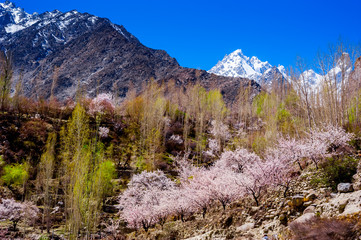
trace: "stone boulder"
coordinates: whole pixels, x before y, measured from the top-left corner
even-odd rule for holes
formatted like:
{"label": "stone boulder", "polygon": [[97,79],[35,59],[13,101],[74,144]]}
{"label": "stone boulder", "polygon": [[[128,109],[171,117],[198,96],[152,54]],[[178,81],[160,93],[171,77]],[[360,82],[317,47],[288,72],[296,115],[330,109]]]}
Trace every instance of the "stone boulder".
{"label": "stone boulder", "polygon": [[238,227],[237,227],[236,231],[239,232],[245,232],[249,231],[249,230],[254,228],[255,226],[256,225],[252,222],[253,223],[249,222],[251,223],[246,223]]}
{"label": "stone boulder", "polygon": [[303,212],[303,214],[311,213],[315,213],[316,211],[316,207],[312,205],[308,206]]}
{"label": "stone boulder", "polygon": [[316,217],[315,213],[314,213],[308,212],[310,213],[306,213],[296,219],[292,222],[293,224],[296,223],[303,223],[308,222],[312,220]]}
{"label": "stone boulder", "polygon": [[345,193],[352,192],[353,190],[353,185],[350,183],[340,183],[337,185],[337,189],[339,193]]}
{"label": "stone boulder", "polygon": [[304,196],[300,195],[294,195],[296,196],[292,196],[291,201],[289,203],[290,206],[295,207],[299,207],[303,205],[304,200]]}
{"label": "stone boulder", "polygon": [[309,192],[304,199],[304,202],[312,201],[316,199],[317,197],[317,193],[313,190],[309,191]]}

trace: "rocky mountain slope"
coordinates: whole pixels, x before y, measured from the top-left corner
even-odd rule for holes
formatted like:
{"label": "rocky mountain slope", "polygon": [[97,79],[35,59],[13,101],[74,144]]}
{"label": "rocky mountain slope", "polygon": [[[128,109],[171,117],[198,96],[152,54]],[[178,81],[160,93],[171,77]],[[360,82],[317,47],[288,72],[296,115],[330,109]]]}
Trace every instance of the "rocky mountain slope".
{"label": "rocky mountain slope", "polygon": [[[82,89],[88,96],[94,96],[97,92],[113,93],[123,98],[131,87],[140,92],[144,83],[152,79],[158,81],[174,79],[178,86],[193,82],[200,82],[205,88],[217,87],[226,93],[227,100],[231,101],[235,99],[239,86],[251,84],[257,93],[259,87],[256,83],[247,79],[221,77],[203,71],[181,67],[176,60],[168,55],[165,51],[151,49],[141,44],[139,40],[127,31],[124,27],[112,23],[107,19],[94,16],[87,13],[80,13],[74,10],[64,13],[56,10],[51,12],[29,14],[9,1],[0,4],[0,48],[12,54],[15,67],[15,81],[22,73],[24,92],[26,96],[49,98],[53,94],[58,100],[64,100],[70,97],[74,97],[78,89]],[[232,89],[231,93],[225,90]]]}

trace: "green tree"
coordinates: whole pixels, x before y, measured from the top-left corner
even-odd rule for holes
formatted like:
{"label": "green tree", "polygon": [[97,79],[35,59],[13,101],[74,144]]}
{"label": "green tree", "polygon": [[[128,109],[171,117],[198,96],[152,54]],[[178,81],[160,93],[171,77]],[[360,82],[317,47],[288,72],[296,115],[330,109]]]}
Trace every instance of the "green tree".
{"label": "green tree", "polygon": [[28,171],[28,166],[27,162],[22,164],[18,164],[6,165],[3,169],[3,176],[1,177],[4,183],[8,186],[12,186],[14,187],[24,185],[27,180],[29,176]]}
{"label": "green tree", "polygon": [[70,233],[70,238],[76,238],[81,228],[84,221],[83,210],[87,200],[86,195],[86,184],[88,177],[88,172],[91,155],[89,149],[90,139],[89,121],[84,108],[78,103],[75,108],[69,121],[66,127],[61,130],[61,148],[63,163],[63,174],[62,172],[65,197],[66,217],[68,230]]}
{"label": "green tree", "polygon": [[[63,182],[66,195],[66,209],[67,225],[71,240],[82,234],[80,230],[85,228],[87,237],[95,229],[99,221],[101,207],[105,196],[110,192],[112,187],[111,180],[115,174],[115,168],[112,160],[106,160],[104,146],[101,142],[96,139],[97,131],[92,132],[89,126],[89,119],[84,108],[79,104],[77,104],[67,125],[61,132],[61,138],[63,165]],[[91,138],[92,135],[96,137]]]}
{"label": "green tree", "polygon": [[57,140],[57,133],[50,133],[47,140],[45,151],[41,156],[41,160],[39,166],[39,171],[37,181],[39,188],[42,188],[42,193],[44,201],[44,205],[43,218],[42,217],[43,225],[46,221],[46,228],[48,233],[50,233],[50,212],[52,201],[51,193],[54,192],[54,186],[53,179],[55,164],[55,147]]}

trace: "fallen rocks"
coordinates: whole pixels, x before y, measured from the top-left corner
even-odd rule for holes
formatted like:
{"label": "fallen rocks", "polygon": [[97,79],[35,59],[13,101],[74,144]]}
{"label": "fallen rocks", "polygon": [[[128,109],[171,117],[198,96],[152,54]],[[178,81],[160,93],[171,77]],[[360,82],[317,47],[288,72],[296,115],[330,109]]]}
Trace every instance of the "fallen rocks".
{"label": "fallen rocks", "polygon": [[322,214],[322,217],[327,217],[344,216],[353,214],[361,212],[361,190],[349,193],[340,193],[335,197],[330,199],[329,202],[326,202],[317,207],[321,209],[319,209]]}

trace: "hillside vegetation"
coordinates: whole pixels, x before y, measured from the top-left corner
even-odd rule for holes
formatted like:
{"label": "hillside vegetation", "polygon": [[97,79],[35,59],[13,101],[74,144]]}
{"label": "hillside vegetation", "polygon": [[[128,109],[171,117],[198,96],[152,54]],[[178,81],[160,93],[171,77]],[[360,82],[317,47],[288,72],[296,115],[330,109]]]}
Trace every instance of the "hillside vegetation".
{"label": "hillside vegetation", "polygon": [[[307,91],[307,82],[295,77],[281,86],[275,84],[255,95],[251,86],[241,89],[235,102],[226,104],[219,89],[206,90],[197,83],[181,87],[171,81],[162,83],[150,81],[139,95],[131,89],[123,100],[102,92],[92,99],[87,98],[79,88],[76,99],[59,102],[51,95],[49,99],[28,99],[22,95],[22,78],[16,81],[15,91],[11,93],[13,80],[11,56],[0,54],[0,219],[0,238],[5,239],[252,239],[259,239],[265,234],[276,239],[357,239],[361,232],[360,220],[361,172],[359,159],[361,118],[359,111],[360,106],[361,58],[356,59],[354,71],[350,75],[326,76],[319,90]],[[342,49],[330,58],[323,58],[330,67],[344,55]]]}

